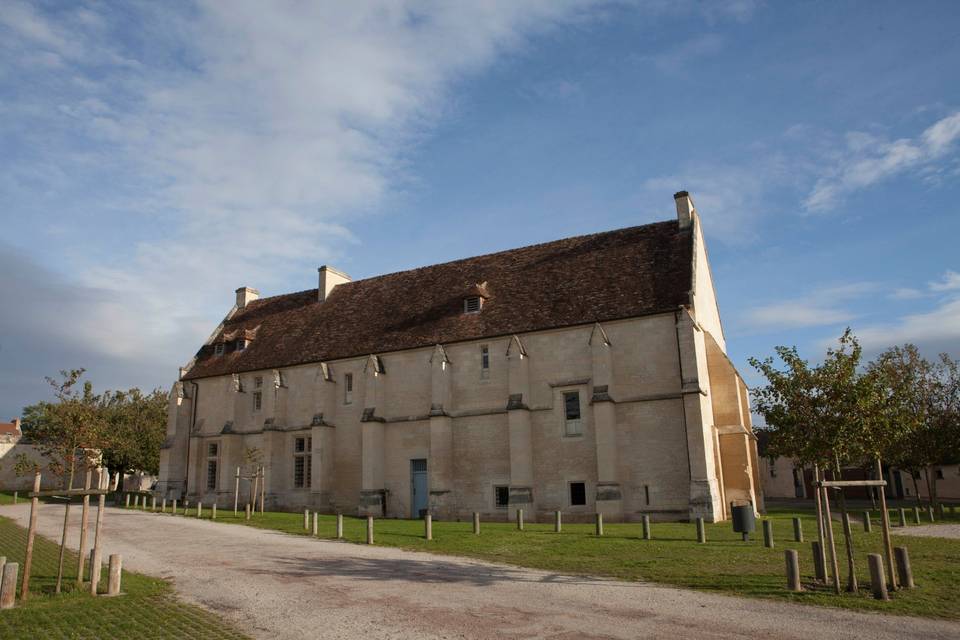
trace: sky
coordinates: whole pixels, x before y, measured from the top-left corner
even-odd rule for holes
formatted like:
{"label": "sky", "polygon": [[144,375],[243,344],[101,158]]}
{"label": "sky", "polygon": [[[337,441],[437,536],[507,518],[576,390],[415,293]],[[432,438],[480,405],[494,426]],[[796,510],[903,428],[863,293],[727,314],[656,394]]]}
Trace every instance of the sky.
{"label": "sky", "polygon": [[813,361],[850,325],[870,356],[891,345],[914,341],[928,354],[960,355],[960,164],[960,4],[953,2],[621,2],[545,0],[466,2],[32,2],[1,0],[0,34],[0,419],[19,415],[23,406],[50,397],[44,377],[82,366],[97,389],[167,387],[233,304],[237,286],[252,286],[266,296],[316,287],[317,266],[329,263],[356,279],[540,242],[676,217],[672,193],[689,190],[703,222],[729,354],[751,386],[761,383],[746,358],[772,355],[775,345],[795,345]]}

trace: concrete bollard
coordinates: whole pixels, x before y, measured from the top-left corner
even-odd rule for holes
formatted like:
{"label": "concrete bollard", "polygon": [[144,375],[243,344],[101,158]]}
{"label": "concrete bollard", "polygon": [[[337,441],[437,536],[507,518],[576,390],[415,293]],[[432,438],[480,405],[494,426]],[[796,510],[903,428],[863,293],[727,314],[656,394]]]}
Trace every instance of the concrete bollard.
{"label": "concrete bollard", "polygon": [[373,516],[367,515],[366,532],[366,543],[370,545],[374,544],[374,520]]}
{"label": "concrete bollard", "polygon": [[474,535],[480,535],[480,514],[477,512],[473,512],[473,531]]}
{"label": "concrete bollard", "polygon": [[516,514],[516,522],[518,530],[522,531],[524,527],[523,516],[523,509],[517,509]]}
{"label": "concrete bollard", "polygon": [[932,506],[928,506],[927,508],[929,520],[931,523],[935,522],[934,514],[934,510]]}
{"label": "concrete bollard", "polygon": [[696,520],[697,536],[698,543],[702,544],[706,543],[706,539],[705,526],[704,521],[702,517],[698,517]]}
{"label": "concrete bollard", "polygon": [[251,518],[251,508],[249,503],[245,505],[245,520],[249,521]]}
{"label": "concrete bollard", "polygon": [[202,502],[198,502],[197,504],[196,515],[197,519],[202,518]]}
{"label": "concrete bollard", "polygon": [[601,537],[603,536],[603,517],[602,513],[595,513],[595,530],[596,536]]}
{"label": "concrete bollard", "polygon": [[815,577],[817,581],[825,583],[826,581],[826,565],[824,551],[819,541],[814,541],[811,543],[815,572]]}
{"label": "concrete bollard", "polygon": [[140,498],[139,494],[134,494],[133,504],[133,508],[135,509],[139,508],[139,502]]}
{"label": "concrete bollard", "polygon": [[343,539],[343,517],[342,513],[338,513],[336,517],[336,539]]}
{"label": "concrete bollard", "polygon": [[171,509],[171,515],[176,515],[177,513],[177,501],[175,498],[172,502]]}
{"label": "concrete bollard", "polygon": [[803,538],[802,523],[800,517],[794,517],[793,521],[794,541],[802,543],[803,542]]}
{"label": "concrete bollard", "polygon": [[166,500],[167,499],[163,498],[161,504],[161,513],[166,513]]}
{"label": "concrete bollard", "polygon": [[309,509],[305,509],[303,516],[303,527],[304,531],[309,530],[310,524],[310,514]]}
{"label": "concrete bollard", "polygon": [[764,546],[767,548],[774,548],[773,524],[771,520],[765,519],[763,522],[763,526]]}
{"label": "concrete bollard", "polygon": [[4,563],[0,569],[2,576],[0,576],[0,609],[9,609],[14,607],[19,569],[19,563]]}
{"label": "concrete bollard", "polygon": [[129,493],[125,495],[125,508],[129,508],[131,500],[130,499],[131,497]]}
{"label": "concrete bollard", "polygon": [[156,506],[157,500],[155,495],[151,497],[151,511],[156,511]]}
{"label": "concrete bollard", "polygon": [[889,600],[884,573],[882,558],[880,554],[868,554],[868,561],[871,580],[871,587],[875,599],[882,600]]}
{"label": "concrete bollard", "polygon": [[906,527],[906,518],[905,509],[900,507],[899,512],[899,526],[902,527]]}
{"label": "concrete bollard", "polygon": [[865,510],[863,513],[863,527],[865,533],[871,533],[872,529],[871,514],[869,510]]}
{"label": "concrete bollard", "polygon": [[122,558],[120,554],[111,554],[109,557],[109,566],[108,583],[107,596],[113,596],[119,595],[121,584]]}
{"label": "concrete bollard", "polygon": [[102,570],[101,550],[99,546],[95,545],[91,552],[90,569],[90,595],[97,595],[98,587],[101,578]]}
{"label": "concrete bollard", "polygon": [[429,514],[425,514],[424,519],[425,534],[425,538],[428,542],[432,540],[432,516]]}
{"label": "concrete bollard", "polygon": [[909,589],[915,587],[908,551],[906,547],[894,547],[894,554],[901,587]]}
{"label": "concrete bollard", "polygon": [[787,583],[787,587],[789,591],[796,592],[802,591],[800,576],[798,554],[796,550],[790,549],[785,550],[785,559]]}
{"label": "concrete bollard", "polygon": [[216,520],[217,514],[217,504],[215,501],[212,505],[211,514],[211,518],[212,520]]}
{"label": "concrete bollard", "polygon": [[319,531],[319,514],[314,511],[312,522],[312,535],[316,537]]}
{"label": "concrete bollard", "polygon": [[645,540],[651,540],[651,530],[649,516],[645,514],[642,517],[642,538]]}
{"label": "concrete bollard", "polygon": [[554,527],[555,533],[562,533],[562,512],[558,509],[555,513],[555,520]]}
{"label": "concrete bollard", "polygon": [[921,524],[921,520],[919,507],[915,506],[913,509],[914,515],[914,520],[917,525]]}

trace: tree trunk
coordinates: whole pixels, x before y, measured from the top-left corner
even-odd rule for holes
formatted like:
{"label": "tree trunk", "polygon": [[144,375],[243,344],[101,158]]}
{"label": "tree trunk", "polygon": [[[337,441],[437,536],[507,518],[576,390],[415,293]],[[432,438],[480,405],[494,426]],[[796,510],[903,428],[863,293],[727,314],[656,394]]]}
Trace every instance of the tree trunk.
{"label": "tree trunk", "polygon": [[[61,542],[59,552],[58,570],[55,588],[55,593],[60,593],[61,589],[63,573],[63,568],[65,553],[65,545],[67,536],[71,498],[68,493],[65,509]],[[76,463],[76,450],[74,447],[73,454],[71,457],[69,474],[65,489],[69,491],[71,489],[74,478]]]}
{"label": "tree trunk", "polygon": [[934,495],[931,483],[931,475],[930,471],[933,466],[929,465],[924,468],[924,472],[926,484],[928,491],[928,502],[931,507],[935,506],[934,505]]}
{"label": "tree trunk", "polygon": [[[870,497],[872,510],[877,510],[877,489],[874,487],[868,487],[868,492]],[[872,479],[880,479],[878,478],[874,478],[875,474],[873,470],[868,469],[866,474],[867,478]]]}
{"label": "tree trunk", "polygon": [[918,483],[918,479],[919,473],[912,470],[911,472],[911,476],[913,483],[915,491],[915,499],[918,505],[921,504],[921,501],[919,493]]}
{"label": "tree trunk", "polygon": [[[846,551],[848,568],[847,590],[851,592],[856,593],[858,589],[858,584],[855,569],[854,553],[848,515],[846,506],[844,490],[841,486],[839,490],[839,500]],[[839,462],[836,462],[835,479],[841,479],[842,475],[840,469]]]}

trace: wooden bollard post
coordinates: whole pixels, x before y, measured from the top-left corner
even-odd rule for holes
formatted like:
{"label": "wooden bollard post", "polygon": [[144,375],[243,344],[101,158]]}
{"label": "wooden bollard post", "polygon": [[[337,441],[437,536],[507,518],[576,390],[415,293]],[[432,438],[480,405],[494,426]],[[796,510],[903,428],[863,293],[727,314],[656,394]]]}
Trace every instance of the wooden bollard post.
{"label": "wooden bollard post", "polygon": [[2,572],[2,576],[0,576],[0,609],[9,609],[14,607],[16,591],[16,586],[19,569],[19,563],[5,563],[0,568],[0,572]]}
{"label": "wooden bollard post", "polygon": [[338,513],[336,517],[336,539],[343,539],[343,513]]}
{"label": "wooden bollard post", "polygon": [[523,509],[516,509],[516,519],[517,529],[521,531],[524,529],[523,513]]}
{"label": "wooden bollard post", "polygon": [[896,562],[897,572],[899,576],[899,580],[901,588],[914,588],[915,585],[910,562],[908,552],[906,547],[894,547],[894,553]]}
{"label": "wooden bollard post", "polygon": [[313,516],[312,523],[312,536],[318,536],[319,518],[319,514],[316,512],[314,512],[312,518]]}
{"label": "wooden bollard post", "polygon": [[161,513],[166,513],[166,498],[163,498],[161,502]]}
{"label": "wooden bollard post", "polygon": [[239,465],[236,469],[235,480],[234,503],[234,515],[238,514],[239,485],[240,477],[240,468]]}
{"label": "wooden bollard post", "polygon": [[249,521],[251,518],[251,512],[250,505],[246,503],[245,508],[245,520]]}
{"label": "wooden bollard post", "polygon": [[129,508],[131,500],[130,501],[131,496],[128,492],[125,497],[125,508]]}
{"label": "wooden bollard post", "polygon": [[915,506],[913,508],[915,525],[916,523],[918,526],[921,522],[919,507]]}
{"label": "wooden bollard post", "polygon": [[172,502],[171,515],[176,515],[177,513],[177,500],[173,498]]}
{"label": "wooden bollard post", "polygon": [[35,495],[40,491],[41,481],[41,475],[38,471],[34,477],[33,491],[34,497],[31,498],[31,508],[26,548],[25,552],[23,574],[21,580],[21,601],[26,601],[29,596],[29,583],[32,561],[34,543],[37,526],[37,519],[39,504],[39,498]]}
{"label": "wooden bollard post", "polygon": [[848,532],[852,532],[852,529],[850,525],[850,518],[848,513],[844,513],[842,516],[844,525],[844,531]]}
{"label": "wooden bollard post", "polygon": [[115,596],[119,595],[121,586],[122,562],[122,558],[120,554],[110,554],[109,559],[108,588],[107,596]]}
{"label": "wooden bollard post", "polygon": [[648,515],[644,514],[642,517],[642,536],[644,540],[651,540],[651,533],[650,520]]}
{"label": "wooden bollard post", "polygon": [[14,491],[13,494],[13,503],[15,506],[18,502],[18,491]]}
{"label": "wooden bollard post", "polygon": [[595,532],[598,537],[603,537],[603,514],[598,512],[595,517]]}
{"label": "wooden bollard post", "polygon": [[767,548],[774,548],[773,524],[770,519],[763,520],[763,524],[764,546]]}
{"label": "wooden bollard post", "polygon": [[198,519],[202,518],[202,502],[198,500],[196,512],[196,516]]}
{"label": "wooden bollard post", "polygon": [[554,526],[555,533],[562,533],[562,512],[558,509],[555,513],[555,528]]}
{"label": "wooden bollard post", "polygon": [[[89,559],[89,568],[90,582],[91,584],[95,581],[94,575],[95,573],[99,574],[99,567],[95,567],[96,549],[92,548],[90,551],[88,561]],[[96,581],[99,582],[99,575],[96,576]]]}
{"label": "wooden bollard post", "polygon": [[935,522],[934,514],[934,510],[932,506],[928,506],[927,508],[928,514],[929,519],[931,523]]}
{"label": "wooden bollard post", "polygon": [[871,580],[871,587],[875,599],[882,600],[889,600],[886,582],[884,575],[883,562],[881,554],[868,554],[868,561]]}
{"label": "wooden bollard post", "polygon": [[432,517],[429,513],[424,515],[425,536],[426,541],[432,541]]}
{"label": "wooden bollard post", "polygon": [[473,512],[473,531],[474,535],[480,535],[480,514],[477,512]]}
{"label": "wooden bollard post", "polygon": [[[938,502],[937,505],[937,514],[940,520],[943,520],[944,516],[944,508],[943,504]],[[16,502],[13,503],[16,504]]]}
{"label": "wooden bollard post", "polygon": [[374,518],[372,515],[368,515],[366,525],[366,543],[370,545],[374,544]]}
{"label": "wooden bollard post", "polygon": [[699,544],[706,544],[706,536],[704,519],[701,517],[696,518],[697,538]]}
{"label": "wooden bollard post", "polygon": [[[94,537],[94,541],[90,564],[90,594],[96,596],[101,575],[101,532],[105,508],[105,504],[106,494],[100,494],[98,498],[98,509]],[[100,489],[105,490],[109,488],[110,484],[109,473],[104,474],[102,469],[98,475],[98,485]]]}
{"label": "wooden bollard post", "polygon": [[899,526],[902,527],[906,527],[906,518],[905,509],[900,507],[899,512]]}
{"label": "wooden bollard post", "polygon": [[217,514],[217,503],[215,502],[212,504],[211,517],[212,520],[216,520]]}
{"label": "wooden bollard post", "polygon": [[826,561],[823,548],[819,541],[813,541],[811,544],[814,563],[816,581],[826,582]]}
{"label": "wooden bollard post", "polygon": [[797,517],[793,517],[793,521],[794,541],[802,543],[803,541],[803,536],[802,523],[801,518]]}
{"label": "wooden bollard post", "polygon": [[[84,566],[86,559],[85,553],[87,544],[88,521],[90,496],[85,494],[82,499],[81,525],[78,555],[77,574],[76,583],[78,587],[81,586],[84,580]],[[84,490],[89,491],[92,486],[92,469],[88,468],[85,475]]]}
{"label": "wooden bollard post", "polygon": [[156,511],[156,504],[157,500],[155,495],[154,495],[152,496],[151,497],[151,511]]}
{"label": "wooden bollard post", "polygon": [[790,549],[785,550],[785,557],[787,584],[788,591],[797,592],[802,591],[800,576],[798,554],[796,550]]}
{"label": "wooden bollard post", "polygon": [[303,530],[309,530],[310,522],[310,514],[309,509],[305,509],[303,516]]}
{"label": "wooden bollard post", "polygon": [[188,511],[189,505],[189,499],[185,498],[184,500],[183,511],[183,515],[186,516]]}
{"label": "wooden bollard post", "polygon": [[863,513],[863,525],[865,533],[871,533],[872,529],[871,514],[869,510],[865,510]]}

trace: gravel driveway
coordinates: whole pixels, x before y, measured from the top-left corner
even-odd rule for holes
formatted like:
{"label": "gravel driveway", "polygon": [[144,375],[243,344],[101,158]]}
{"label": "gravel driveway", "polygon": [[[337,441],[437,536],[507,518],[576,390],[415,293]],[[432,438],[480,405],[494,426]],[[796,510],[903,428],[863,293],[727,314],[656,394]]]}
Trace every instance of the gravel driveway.
{"label": "gravel driveway", "polygon": [[[456,558],[298,537],[239,526],[109,508],[105,520],[105,554],[122,553],[125,568],[171,579],[182,598],[222,614],[255,638],[475,638],[634,639],[644,637],[695,638],[699,640],[726,638],[868,638],[875,640],[911,637],[960,639],[960,623],[884,616],[716,595],[653,585],[559,575]],[[39,513],[40,533],[49,537],[58,536],[63,507],[43,505]],[[26,523],[30,505],[0,507],[0,514]]]}
{"label": "gravel driveway", "polygon": [[948,523],[950,524],[932,524],[916,526],[900,527],[891,528],[891,533],[895,535],[901,535],[925,537],[937,537],[955,539],[960,539],[960,524]]}

